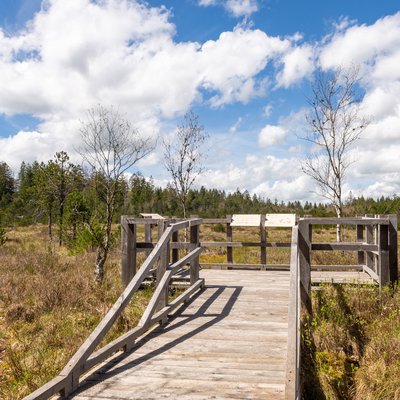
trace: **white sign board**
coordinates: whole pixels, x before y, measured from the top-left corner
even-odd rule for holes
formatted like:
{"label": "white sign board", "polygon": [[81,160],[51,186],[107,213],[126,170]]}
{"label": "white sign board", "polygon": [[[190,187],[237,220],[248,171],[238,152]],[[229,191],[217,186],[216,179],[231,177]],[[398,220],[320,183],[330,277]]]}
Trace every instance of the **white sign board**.
{"label": "white sign board", "polygon": [[291,227],[295,225],[296,223],[296,214],[266,214],[266,218],[265,225],[267,227]]}
{"label": "white sign board", "polygon": [[246,227],[259,227],[261,222],[261,215],[259,214],[233,214],[232,219],[231,226]]}
{"label": "white sign board", "polygon": [[154,213],[142,213],[140,214],[143,218],[160,219],[165,219],[165,218],[158,214]]}

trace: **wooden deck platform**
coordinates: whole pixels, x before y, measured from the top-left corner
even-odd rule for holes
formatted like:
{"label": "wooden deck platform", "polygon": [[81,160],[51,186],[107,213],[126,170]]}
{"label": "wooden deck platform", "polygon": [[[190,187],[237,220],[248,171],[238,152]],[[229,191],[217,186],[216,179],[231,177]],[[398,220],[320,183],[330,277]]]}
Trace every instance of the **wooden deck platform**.
{"label": "wooden deck platform", "polygon": [[231,271],[203,270],[200,275],[205,278],[206,288],[189,303],[186,308],[166,325],[157,329],[127,355],[118,357],[102,368],[102,373],[96,373],[87,378],[78,391],[69,398],[78,400],[101,399],[176,399],[189,400],[212,399],[284,399],[288,324],[289,271]]}
{"label": "wooden deck platform", "polygon": [[377,283],[372,277],[365,272],[357,271],[311,271],[311,279],[313,284],[329,283],[338,284],[367,284],[372,285]]}

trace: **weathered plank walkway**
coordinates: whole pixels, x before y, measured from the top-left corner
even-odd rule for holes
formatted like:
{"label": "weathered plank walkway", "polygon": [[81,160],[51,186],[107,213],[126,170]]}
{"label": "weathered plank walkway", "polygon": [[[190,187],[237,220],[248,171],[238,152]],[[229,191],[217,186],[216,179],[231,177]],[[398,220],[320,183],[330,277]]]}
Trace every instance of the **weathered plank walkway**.
{"label": "weathered plank walkway", "polygon": [[78,400],[101,399],[186,399],[284,399],[288,325],[289,271],[239,271],[203,270],[200,275],[205,278],[206,288],[189,303],[186,308],[166,325],[158,328],[129,353],[109,363],[106,370],[88,377],[80,389],[70,398]]}

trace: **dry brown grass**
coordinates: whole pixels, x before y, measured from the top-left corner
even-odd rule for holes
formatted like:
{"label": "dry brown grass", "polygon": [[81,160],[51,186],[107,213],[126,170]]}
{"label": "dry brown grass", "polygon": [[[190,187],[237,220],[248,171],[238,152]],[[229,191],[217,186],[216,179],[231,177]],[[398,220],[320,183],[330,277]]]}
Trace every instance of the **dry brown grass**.
{"label": "dry brown grass", "polygon": [[[94,283],[93,275],[94,253],[71,255],[66,248],[49,247],[47,243],[46,226],[37,225],[13,230],[7,234],[9,239],[0,249],[0,399],[19,399],[55,376],[64,366],[66,362],[97,324],[121,292],[120,274],[119,243],[112,252],[107,265],[105,282],[101,287]],[[304,346],[310,356],[307,377],[314,390],[307,399],[400,399],[400,293],[387,291],[380,293],[374,288],[342,288],[326,286],[314,295],[315,317],[304,338]],[[108,340],[135,325],[150,297],[152,290],[143,290],[136,295],[134,300],[108,336]],[[355,254],[313,252],[313,264],[354,264]],[[260,263],[260,249],[254,248],[234,248],[234,261],[240,263]],[[260,237],[258,228],[234,228],[233,241],[258,242]],[[289,263],[289,248],[267,248],[268,264]],[[201,241],[226,241],[226,233],[210,226],[201,226]],[[208,248],[201,257],[202,262],[226,262],[226,248]],[[290,242],[290,229],[268,229],[268,242]],[[313,236],[315,241],[335,241],[335,229],[314,229]],[[354,240],[355,231],[349,228],[346,232],[346,240]],[[141,226],[138,233],[140,240],[145,235]]]}
{"label": "dry brown grass", "polygon": [[[47,244],[46,227],[38,225],[27,228],[19,228],[8,233],[9,240],[1,247],[0,264],[0,399],[19,399],[52,378],[63,368],[67,361],[98,323],[121,292],[119,264],[119,251],[113,251],[108,262],[104,284],[100,286],[94,283],[93,275],[94,253],[71,256],[65,248],[49,248]],[[143,290],[136,297],[132,304],[120,319],[108,336],[108,340],[135,325],[151,294],[151,290]]]}
{"label": "dry brown grass", "polygon": [[302,339],[306,354],[305,361],[305,398],[337,400],[342,399],[351,399],[358,400],[371,399],[387,400],[400,398],[400,288],[385,288],[381,293],[377,287],[332,286],[328,285],[313,294],[313,304],[314,318],[305,323],[306,329]]}

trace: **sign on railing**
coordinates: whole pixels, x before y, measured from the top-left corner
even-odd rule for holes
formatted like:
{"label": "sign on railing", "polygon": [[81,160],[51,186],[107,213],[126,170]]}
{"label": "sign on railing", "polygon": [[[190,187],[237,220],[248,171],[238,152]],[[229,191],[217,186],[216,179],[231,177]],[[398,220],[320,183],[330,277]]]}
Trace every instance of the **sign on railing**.
{"label": "sign on railing", "polygon": [[[296,223],[296,214],[265,214],[265,227],[293,227]],[[233,214],[232,219],[231,226],[242,227],[259,227],[261,223],[261,214]]]}

